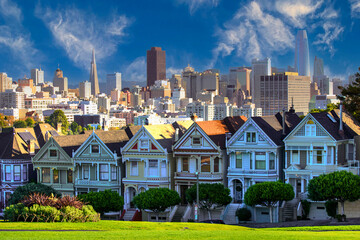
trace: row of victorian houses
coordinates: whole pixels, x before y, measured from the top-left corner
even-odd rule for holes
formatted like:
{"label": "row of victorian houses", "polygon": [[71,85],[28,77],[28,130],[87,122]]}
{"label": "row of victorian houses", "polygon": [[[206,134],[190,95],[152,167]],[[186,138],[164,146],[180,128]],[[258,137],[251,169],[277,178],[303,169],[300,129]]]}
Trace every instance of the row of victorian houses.
{"label": "row of victorian houses", "polygon": [[[48,124],[39,124],[33,128],[14,129],[0,134],[0,209],[4,208],[10,195],[17,187],[33,180],[51,186],[65,195],[76,195],[89,192],[111,189],[124,196],[125,208],[131,213],[133,197],[151,188],[166,187],[177,191],[181,198],[181,205],[174,208],[166,217],[171,220],[178,214],[183,221],[194,217],[192,206],[186,206],[185,191],[195,183],[199,173],[199,183],[222,183],[229,188],[234,202],[220,212],[218,216],[229,222],[235,221],[234,211],[243,205],[244,192],[252,185],[260,182],[281,180],[291,184],[294,188],[296,196],[292,203],[279,205],[274,213],[277,221],[286,220],[286,208],[297,209],[300,200],[306,198],[306,186],[311,179],[325,173],[341,170],[347,170],[359,175],[359,138],[360,128],[350,116],[337,110],[326,113],[312,113],[301,119],[292,108],[290,111],[272,116],[254,117],[247,119],[243,117],[228,117],[220,121],[179,121],[172,124],[158,125],[130,126],[123,130],[109,131],[88,131],[83,134],[62,136]],[[269,211],[259,206],[254,208],[253,221],[268,221]],[[315,203],[312,218],[327,217],[322,203]],[[296,218],[296,209],[294,215],[287,218]]]}

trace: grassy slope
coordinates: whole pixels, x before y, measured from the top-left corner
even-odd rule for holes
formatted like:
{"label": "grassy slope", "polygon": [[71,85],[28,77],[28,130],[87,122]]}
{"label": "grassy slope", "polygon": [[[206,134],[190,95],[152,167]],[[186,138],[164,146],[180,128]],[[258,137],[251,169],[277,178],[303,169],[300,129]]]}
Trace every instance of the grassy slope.
{"label": "grassy slope", "polygon": [[[93,239],[140,239],[144,240],[151,239],[155,239],[159,240],[166,239],[250,239],[274,239],[278,240],[283,239],[360,239],[360,226],[322,227],[317,227],[270,229],[252,229],[243,227],[211,224],[181,223],[168,223],[134,222],[102,221],[97,223],[14,223],[0,222],[0,229],[17,230],[15,229],[30,230],[44,230],[46,231],[0,231],[0,239],[76,239],[80,240]],[[45,230],[85,230],[85,231],[50,232]],[[91,230],[99,230],[97,231],[89,231]]]}

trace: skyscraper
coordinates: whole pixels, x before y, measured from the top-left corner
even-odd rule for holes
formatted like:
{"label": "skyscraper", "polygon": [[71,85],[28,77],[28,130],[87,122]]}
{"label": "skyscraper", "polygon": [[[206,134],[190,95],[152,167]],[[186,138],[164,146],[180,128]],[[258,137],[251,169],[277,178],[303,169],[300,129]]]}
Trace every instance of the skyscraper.
{"label": "skyscraper", "polygon": [[157,80],[165,80],[166,78],[166,55],[165,51],[162,50],[161,47],[152,47],[151,49],[147,51],[147,86],[152,86],[155,82]]}
{"label": "skyscraper", "polygon": [[264,58],[263,60],[255,59],[252,60],[252,81],[250,85],[251,86],[251,90],[252,102],[256,104],[254,105],[259,108],[260,102],[260,84],[261,76],[267,76],[271,75],[271,59],[269,58]]}
{"label": "skyscraper", "polygon": [[313,77],[322,76],[324,75],[324,66],[323,59],[319,58],[316,56],[315,55],[314,64],[314,68]]}
{"label": "skyscraper", "polygon": [[91,83],[88,81],[83,81],[85,82],[80,82],[79,85],[79,92],[80,98],[81,98],[89,99],[91,95]]}
{"label": "skyscraper", "polygon": [[63,71],[58,68],[57,68],[54,74],[53,83],[54,87],[59,87],[59,91],[61,92],[63,91],[67,92],[68,90],[68,81],[67,77],[63,77]]}
{"label": "skyscraper", "polygon": [[332,95],[331,86],[330,87],[331,83],[330,80],[324,73],[324,66],[323,59],[319,58],[315,56],[314,63],[313,82],[316,82],[321,94],[325,95],[329,94]]}
{"label": "skyscraper", "polygon": [[36,68],[35,69],[31,69],[31,79],[33,79],[35,85],[37,85],[43,83],[44,83],[44,71],[40,69],[40,70]]}
{"label": "skyscraper", "polygon": [[12,78],[8,77],[6,73],[0,73],[0,92],[5,92],[5,90],[13,88],[12,87]]}
{"label": "skyscraper", "polygon": [[91,93],[94,97],[95,96],[100,93],[99,89],[99,85],[97,71],[96,63],[95,58],[95,51],[93,48],[92,57],[90,73],[91,92]]}
{"label": "skyscraper", "polygon": [[309,52],[308,39],[307,35],[306,30],[299,30],[297,33],[296,39],[295,54],[295,66],[294,66],[296,70],[300,76],[310,76],[310,65]]}
{"label": "skyscraper", "polygon": [[106,77],[107,83],[107,94],[111,94],[111,91],[115,89],[121,90],[122,89],[121,74],[121,73],[116,72],[112,74],[107,74],[107,79]]}

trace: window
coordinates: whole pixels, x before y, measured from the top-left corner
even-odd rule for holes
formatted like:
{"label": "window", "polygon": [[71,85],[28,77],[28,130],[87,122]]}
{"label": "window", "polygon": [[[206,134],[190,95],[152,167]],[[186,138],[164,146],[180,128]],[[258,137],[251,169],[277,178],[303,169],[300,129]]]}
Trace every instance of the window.
{"label": "window", "polygon": [[53,172],[53,183],[59,183],[59,171],[56,169],[54,169]]}
{"label": "window", "polygon": [[218,157],[217,156],[214,160],[214,172],[219,172],[219,166],[220,162]]}
{"label": "window", "polygon": [[189,171],[189,159],[187,158],[182,158],[182,171],[187,172]]}
{"label": "window", "polygon": [[91,145],[91,153],[99,153],[99,145]]}
{"label": "window", "polygon": [[100,164],[100,180],[109,180],[109,165],[107,164]]}
{"label": "window", "polygon": [[26,181],[27,179],[27,165],[23,165],[23,180]]}
{"label": "window", "polygon": [[275,168],[275,155],[274,153],[270,153],[269,156],[269,168],[270,170],[274,170]]}
{"label": "window", "polygon": [[89,179],[89,170],[90,166],[88,165],[83,165],[83,179]]}
{"label": "window", "polygon": [[5,180],[7,181],[11,181],[11,166],[10,165],[6,165],[5,168]]}
{"label": "window", "polygon": [[305,128],[305,136],[316,136],[316,126],[312,120],[310,120],[306,123]]}
{"label": "window", "polygon": [[210,157],[208,156],[204,157],[201,157],[201,172],[210,172]]}
{"label": "window", "polygon": [[131,176],[138,176],[138,162],[136,161],[132,161],[131,164]]}
{"label": "window", "polygon": [[20,165],[15,165],[14,168],[14,181],[20,181],[21,179],[21,169]]}
{"label": "window", "polygon": [[73,171],[71,170],[67,170],[67,183],[72,183],[73,181]]}
{"label": "window", "polygon": [[293,150],[292,153],[292,163],[295,164],[299,164],[299,152],[297,150]]}
{"label": "window", "polygon": [[149,160],[148,175],[151,176],[158,176],[158,160]]}
{"label": "window", "polygon": [[201,143],[201,138],[199,137],[192,137],[193,145],[200,145]]}
{"label": "window", "polygon": [[322,164],[323,162],[323,148],[321,147],[314,147],[313,154],[313,160],[315,164]]}
{"label": "window", "polygon": [[256,142],[256,132],[247,132],[246,135],[246,142],[252,143]]}
{"label": "window", "polygon": [[111,168],[111,180],[117,180],[117,171],[116,166],[112,165]]}
{"label": "window", "polygon": [[163,161],[161,163],[161,177],[166,177],[167,175],[166,163],[167,162]]}
{"label": "window", "polygon": [[50,168],[42,168],[42,182],[45,183],[50,183]]}
{"label": "window", "polygon": [[242,168],[242,152],[237,152],[235,153],[236,157],[236,166],[234,167],[238,168]]}
{"label": "window", "polygon": [[265,170],[266,168],[266,154],[263,152],[257,152],[255,155],[255,169],[260,170]]}
{"label": "window", "polygon": [[50,157],[57,157],[57,151],[58,150],[52,149],[49,150],[50,154]]}
{"label": "window", "polygon": [[149,141],[146,139],[141,139],[140,142],[140,148],[148,148],[149,146]]}

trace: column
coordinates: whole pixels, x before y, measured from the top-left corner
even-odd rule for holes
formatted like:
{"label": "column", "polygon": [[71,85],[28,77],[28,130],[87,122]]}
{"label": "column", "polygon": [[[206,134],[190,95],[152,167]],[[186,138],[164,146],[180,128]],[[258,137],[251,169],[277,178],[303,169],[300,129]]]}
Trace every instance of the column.
{"label": "column", "polygon": [[[288,155],[288,151],[285,151],[285,169],[287,169],[288,168],[287,163],[288,156],[286,155]],[[275,162],[277,162],[277,156],[275,156]],[[275,164],[276,166],[276,163]]]}
{"label": "column", "polygon": [[39,171],[40,179],[40,183],[42,183],[42,168],[40,168]]}
{"label": "column", "polygon": [[305,180],[301,178],[301,192],[304,193],[305,191],[305,181],[304,183]]}
{"label": "column", "polygon": [[157,163],[158,169],[158,175],[160,178],[161,175],[161,171],[160,173],[161,169],[161,162],[163,162],[158,159],[157,161],[159,162]]}
{"label": "column", "polygon": [[267,151],[265,156],[266,160],[266,171],[270,170],[269,169],[269,152]]}
{"label": "column", "polygon": [[110,183],[111,179],[112,170],[110,162],[108,165],[109,174],[109,178],[108,180]]}
{"label": "column", "polygon": [[23,164],[21,164],[20,167],[20,172],[21,182],[23,182]]}
{"label": "column", "polygon": [[97,163],[97,180],[98,182],[100,180],[99,175],[100,177],[100,173],[99,169],[100,171],[99,163]]}
{"label": "column", "polygon": [[50,168],[50,184],[53,184],[53,168]]}

